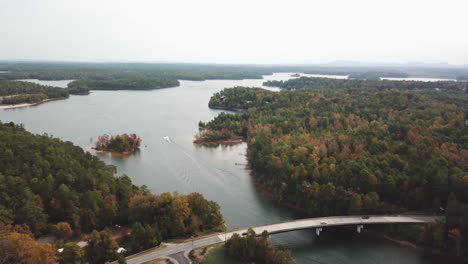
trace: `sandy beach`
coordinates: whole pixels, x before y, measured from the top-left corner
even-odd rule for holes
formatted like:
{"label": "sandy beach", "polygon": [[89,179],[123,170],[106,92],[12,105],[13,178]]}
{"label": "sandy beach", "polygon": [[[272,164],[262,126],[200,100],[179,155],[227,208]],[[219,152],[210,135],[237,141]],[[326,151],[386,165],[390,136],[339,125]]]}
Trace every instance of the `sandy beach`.
{"label": "sandy beach", "polygon": [[30,106],[35,104],[22,103],[24,104],[5,105],[0,105],[0,109],[7,109],[16,108]]}
{"label": "sandy beach", "polygon": [[10,105],[0,105],[0,110],[5,109],[19,108],[22,107],[33,106],[37,105],[51,101],[58,100],[67,99],[67,97],[60,97],[62,98],[57,98],[47,99],[40,102],[34,103],[26,103]]}

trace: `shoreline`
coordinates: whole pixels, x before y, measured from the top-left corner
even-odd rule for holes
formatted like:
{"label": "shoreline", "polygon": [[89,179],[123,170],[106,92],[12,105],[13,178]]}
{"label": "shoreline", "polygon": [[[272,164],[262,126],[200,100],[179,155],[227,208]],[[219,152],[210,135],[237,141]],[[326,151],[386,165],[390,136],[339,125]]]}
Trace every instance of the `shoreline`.
{"label": "shoreline", "polygon": [[39,102],[33,103],[25,103],[9,105],[0,105],[0,110],[11,109],[24,107],[40,105],[41,104],[51,101],[67,99],[70,97],[59,97],[61,98],[56,98],[46,99]]}
{"label": "shoreline", "polygon": [[[389,236],[379,232],[362,229],[361,231],[361,235],[364,235],[374,240],[379,240],[384,242],[391,243],[395,245],[413,250],[420,253],[442,257],[446,257],[453,261],[456,261],[456,263],[461,263],[468,262],[468,257],[464,256],[457,256],[440,250],[435,248],[430,247],[417,244],[404,240],[400,240]],[[256,190],[263,196],[267,199],[276,204],[296,211],[302,214],[308,214],[307,212],[300,208],[290,203],[282,202],[278,200],[275,194],[268,190],[268,187],[264,184],[258,182],[252,170],[251,176],[251,180],[252,180]]]}
{"label": "shoreline", "polygon": [[219,110],[235,112],[246,112],[247,110],[248,109],[238,108],[221,107],[213,106],[207,106],[211,109],[215,110]]}
{"label": "shoreline", "polygon": [[374,240],[378,240],[384,242],[391,243],[401,247],[407,248],[414,251],[428,255],[432,255],[440,257],[445,257],[452,261],[455,261],[455,263],[464,263],[468,262],[468,258],[465,256],[458,256],[442,251],[438,249],[422,245],[417,244],[404,240],[400,240],[378,232],[364,229],[361,229],[361,235],[363,235]]}
{"label": "shoreline", "polygon": [[240,137],[235,137],[237,138],[224,139],[212,141],[205,141],[205,139],[201,138],[200,139],[194,138],[196,139],[192,142],[195,144],[203,146],[208,146],[227,145],[233,145],[242,143],[247,141],[244,138]]}
{"label": "shoreline", "polygon": [[119,152],[107,150],[99,150],[94,147],[91,148],[91,149],[96,152],[102,154],[110,154],[114,156],[127,157],[133,154],[139,150],[140,149],[133,150],[135,151]]}
{"label": "shoreline", "polygon": [[204,146],[208,146],[227,145],[232,145],[239,144],[245,142],[245,140],[241,138],[237,138],[235,139],[219,140],[215,141],[211,141],[197,140],[197,139],[192,142],[195,144]]}

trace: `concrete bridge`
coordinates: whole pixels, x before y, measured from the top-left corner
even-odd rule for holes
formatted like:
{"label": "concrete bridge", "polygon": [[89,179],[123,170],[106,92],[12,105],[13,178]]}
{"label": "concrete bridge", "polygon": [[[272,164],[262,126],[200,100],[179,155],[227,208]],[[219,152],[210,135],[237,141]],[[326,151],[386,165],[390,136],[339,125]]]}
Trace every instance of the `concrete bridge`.
{"label": "concrete bridge", "polygon": [[[382,224],[424,224],[442,219],[442,217],[436,216],[410,215],[361,215],[357,216],[338,216],[302,219],[283,222],[259,226],[251,227],[259,236],[265,230],[271,234],[307,229],[315,229],[317,235],[320,235],[320,232],[325,232],[325,228],[336,226],[356,226],[357,232],[360,232],[362,228],[367,225]],[[167,258],[176,263],[182,264],[191,263],[188,259],[188,255],[190,251],[196,248],[212,245],[225,241],[236,233],[245,235],[249,228],[244,228],[223,233],[218,233],[200,238],[194,239],[188,242],[172,245],[160,250],[151,250],[146,253],[140,253],[135,256],[131,256],[127,258],[127,264],[141,264],[159,258]]]}

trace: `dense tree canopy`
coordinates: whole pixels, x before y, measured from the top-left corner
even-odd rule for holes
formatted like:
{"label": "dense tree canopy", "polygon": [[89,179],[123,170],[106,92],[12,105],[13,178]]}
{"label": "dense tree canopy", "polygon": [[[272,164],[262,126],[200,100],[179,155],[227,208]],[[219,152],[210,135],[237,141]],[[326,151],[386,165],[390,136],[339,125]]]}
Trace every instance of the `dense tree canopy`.
{"label": "dense tree canopy", "polygon": [[179,82],[175,79],[168,78],[162,77],[155,77],[149,78],[142,77],[138,78],[123,78],[104,80],[92,80],[84,79],[73,82],[69,84],[69,87],[77,89],[81,88],[82,89],[86,88],[93,90],[145,90],[166,88],[179,86]]}
{"label": "dense tree canopy", "polygon": [[[245,138],[248,143],[248,159],[257,181],[273,194],[278,200],[296,207],[313,216],[401,212],[409,210],[427,210],[435,213],[441,206],[446,208],[448,228],[462,228],[464,237],[468,238],[468,212],[462,209],[468,204],[466,192],[468,185],[468,97],[457,88],[440,91],[414,91],[412,86],[406,87],[404,81],[401,87],[372,88],[371,84],[360,81],[346,80],[326,89],[326,81],[318,88],[301,89],[310,84],[308,79],[285,82],[284,87],[295,87],[295,91],[270,92],[263,90],[238,87],[225,90],[213,96],[209,103],[214,107],[230,109],[234,105],[247,111],[241,114],[231,114],[244,119],[242,123],[247,130]],[[212,121],[201,125],[214,131],[231,130],[231,119],[221,115]],[[387,81],[375,81],[383,86],[387,86]],[[450,192],[454,197],[450,202]]]}
{"label": "dense tree canopy", "polygon": [[76,233],[82,231],[88,232],[94,229],[101,229],[113,221],[125,222],[127,209],[129,200],[138,190],[127,176],[117,177],[113,175],[114,169],[106,165],[96,157],[69,142],[65,142],[45,135],[33,135],[26,131],[20,126],[11,124],[0,124],[0,176],[0,220],[7,223],[27,224],[36,235],[46,231],[47,223],[68,222]]}
{"label": "dense tree canopy", "polygon": [[234,234],[231,238],[227,240],[225,246],[227,255],[233,258],[241,261],[250,263],[252,262],[260,264],[262,263],[275,264],[292,264],[296,263],[291,256],[289,250],[282,246],[274,248],[268,239],[269,234],[265,231],[258,237],[252,229],[249,229],[245,237],[242,237],[238,234]]}
{"label": "dense tree canopy", "polygon": [[90,264],[100,264],[115,260],[117,259],[118,255],[117,253],[118,245],[109,232],[105,231],[97,232],[98,231],[93,231],[90,238],[87,240],[87,244],[84,248],[84,259]]}
{"label": "dense tree canopy", "polygon": [[24,130],[22,126],[11,123],[5,124],[0,123],[0,196],[0,224],[14,224],[25,225],[36,235],[51,232],[61,239],[67,239],[74,235],[95,230],[100,230],[113,224],[130,224],[134,223],[149,224],[155,231],[157,242],[161,242],[158,229],[164,238],[183,237],[201,232],[222,229],[224,221],[218,206],[215,202],[205,200],[201,194],[195,193],[183,196],[175,194],[161,194],[160,196],[149,194],[145,189],[134,186],[128,176],[118,177],[114,175],[116,168],[105,164],[96,157],[69,142],[65,142],[47,135],[34,135]]}
{"label": "dense tree canopy", "polygon": [[27,227],[21,226],[4,225],[3,223],[0,223],[0,263],[5,264],[13,263],[20,264],[29,264],[33,263],[42,264],[58,264],[57,259],[55,246],[49,243],[45,244],[40,244],[36,242]]}
{"label": "dense tree canopy", "polygon": [[299,78],[286,81],[269,81],[262,83],[266,86],[280,87],[281,89],[291,90],[307,88],[322,88],[326,89],[330,88],[339,89],[371,89],[386,90],[390,89],[409,90],[428,90],[439,91],[454,92],[466,94],[468,86],[468,82],[442,81],[433,82],[415,81],[406,81],[384,80],[372,79],[368,80],[354,79],[338,79],[326,78],[304,77]]}
{"label": "dense tree canopy", "polygon": [[164,77],[185,80],[236,79],[261,79],[261,75],[267,75],[276,72],[297,72],[315,74],[348,75],[359,78],[394,77],[424,76],[455,79],[459,76],[467,76],[468,71],[467,67],[427,67],[421,66],[417,67],[391,66],[375,66],[353,65],[346,66],[334,65],[319,66],[309,65],[237,65],[191,64],[137,63],[95,63],[25,62],[0,62],[0,71],[7,71],[0,74],[0,79],[31,79],[51,80],[80,79],[101,80],[121,78],[148,77]]}
{"label": "dense tree canopy", "polygon": [[263,75],[274,72],[268,68],[251,67],[243,65],[220,65],[178,64],[120,63],[114,63],[110,64],[106,63],[98,64],[100,63],[0,63],[0,71],[8,71],[0,74],[0,79],[8,80],[25,79],[58,80],[88,80],[97,81],[102,80],[125,79],[169,78],[175,80],[179,79],[186,80],[233,79],[261,79]]}
{"label": "dense tree canopy", "polygon": [[83,92],[87,92],[87,90],[79,89],[70,89],[47,86],[37,84],[29,82],[15,81],[10,81],[0,80],[0,104],[8,104],[31,103],[35,103],[40,102],[47,99],[64,98],[68,97],[71,94],[77,94]]}
{"label": "dense tree canopy", "polygon": [[156,228],[162,239],[187,236],[210,231],[221,231],[224,227],[224,220],[221,215],[219,205],[212,201],[207,201],[200,193],[194,193],[187,195],[183,195],[167,193],[163,193],[159,195],[146,194],[136,195],[130,200],[129,206],[130,210],[129,214],[131,222],[139,222],[143,224],[148,224]]}

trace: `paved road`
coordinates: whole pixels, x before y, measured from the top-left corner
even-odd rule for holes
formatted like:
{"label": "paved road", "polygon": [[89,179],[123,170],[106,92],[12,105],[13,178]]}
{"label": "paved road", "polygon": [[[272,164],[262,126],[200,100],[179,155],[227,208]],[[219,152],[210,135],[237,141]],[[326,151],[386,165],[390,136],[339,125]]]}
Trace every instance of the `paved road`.
{"label": "paved road", "polygon": [[[192,242],[187,242],[173,245],[158,251],[150,252],[147,254],[129,259],[127,259],[127,264],[141,264],[149,261],[154,259],[161,258],[168,256],[172,256],[178,253],[182,253],[187,256],[190,251],[194,248],[198,248],[219,243],[225,241],[217,236],[220,234],[215,234],[208,237],[200,239],[194,240],[192,248]],[[188,262],[181,262],[178,264],[184,264]]]}
{"label": "paved road", "polygon": [[[324,229],[331,226],[364,225],[377,224],[423,224],[442,218],[437,216],[422,216],[400,215],[393,215],[389,216],[372,216],[368,217],[358,216],[341,216],[331,217],[311,218],[289,221],[266,225],[251,227],[257,234],[261,234],[265,230],[272,234],[297,230],[316,228],[320,227]],[[150,252],[146,254],[126,260],[128,264],[141,264],[157,258],[162,258],[169,256],[179,264],[184,264],[189,263],[187,259],[182,259],[183,254],[186,258],[189,252],[194,248],[204,247],[222,242],[229,238],[235,233],[242,234],[247,232],[248,228],[244,228],[224,233],[217,233],[203,238],[188,242],[173,245],[158,251]]]}

